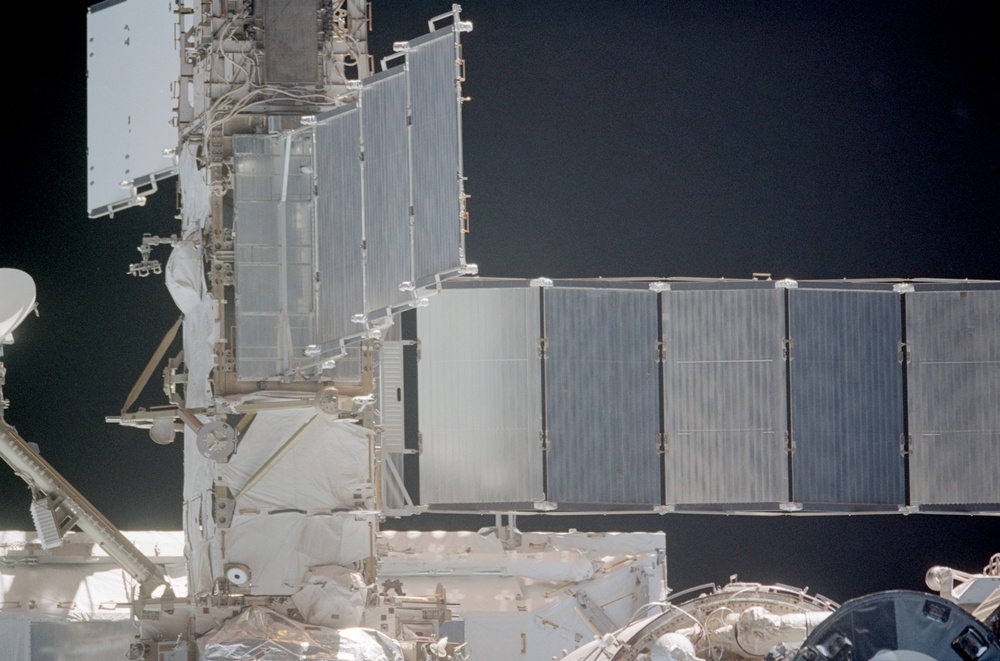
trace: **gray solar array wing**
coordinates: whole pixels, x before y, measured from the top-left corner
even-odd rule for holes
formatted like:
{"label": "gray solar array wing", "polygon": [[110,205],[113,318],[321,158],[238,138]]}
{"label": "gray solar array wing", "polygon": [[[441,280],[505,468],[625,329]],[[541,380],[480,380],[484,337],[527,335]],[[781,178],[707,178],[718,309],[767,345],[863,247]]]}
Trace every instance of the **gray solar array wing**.
{"label": "gray solar array wing", "polygon": [[665,440],[665,503],[670,504],[754,504],[782,502],[788,500],[788,472],[785,436],[787,429],[783,343],[785,334],[784,291],[761,283],[751,283],[743,287],[674,289],[662,293],[663,365]]}
{"label": "gray solar array wing", "polygon": [[242,134],[234,136],[235,183],[234,188],[236,269],[236,346],[239,376],[244,379],[261,380],[285,374],[305,361],[304,349],[315,342],[314,267],[314,239],[313,224],[315,200],[312,190],[313,134],[308,132],[277,135]]}
{"label": "gray solar array wing", "polygon": [[544,290],[545,390],[547,466],[547,496],[550,501],[581,503],[654,505],[660,503],[660,473],[657,447],[660,430],[657,349],[658,345],[657,294],[646,289],[613,289],[577,287],[555,287]]}
{"label": "gray solar array wing", "polygon": [[410,177],[407,116],[407,82],[405,69],[398,67],[369,78],[361,91],[360,106],[362,151],[364,266],[364,311],[370,319],[391,315],[393,310],[412,298],[412,294],[405,290],[404,283],[412,282],[412,262],[410,212]]}
{"label": "gray solar array wing", "polygon": [[448,30],[440,30],[410,42],[406,57],[411,111],[411,162],[412,171],[414,280],[418,286],[431,285],[437,275],[450,273],[463,264],[464,249],[461,213],[462,188],[460,179],[462,171],[459,103],[456,87],[456,49],[454,35]]}
{"label": "gray solar array wing", "polygon": [[358,101],[317,116],[311,127],[274,135],[239,135],[234,142],[235,181],[234,188],[236,259],[236,362],[240,380],[280,379],[324,356],[340,355],[350,344],[385,324],[398,312],[420,305],[442,282],[465,272],[457,58],[457,34],[451,25],[408,43],[405,66],[396,66],[365,80],[358,91]]}
{"label": "gray solar array wing", "polygon": [[519,281],[510,286],[477,287],[475,283],[461,283],[461,288],[449,288],[433,305],[419,311],[417,329],[421,341],[418,372],[419,419],[424,448],[420,460],[421,502],[454,504],[529,503],[543,498],[541,435],[541,361],[537,347],[541,331],[539,290]]}
{"label": "gray solar array wing", "polygon": [[346,337],[359,330],[359,325],[351,321],[351,316],[364,310],[364,280],[361,171],[360,150],[360,111],[353,105],[331,113],[316,124],[317,164],[317,248],[319,284],[319,321],[325,337],[331,339]]}
{"label": "gray solar array wing", "polygon": [[908,366],[908,403],[911,446],[910,461],[911,502],[920,505],[990,504],[996,510],[1000,499],[1000,290],[924,290],[918,284],[916,292],[906,293],[906,329],[910,358]]}
{"label": "gray solar array wing", "polygon": [[417,332],[423,356],[418,364],[421,502],[488,510],[504,504],[516,509],[527,505],[599,511],[665,505],[688,511],[894,511],[911,506],[941,511],[997,511],[1000,506],[1000,294],[996,283],[901,286],[873,283],[676,282],[647,291],[646,283],[577,281],[539,287],[520,281],[479,281],[450,283],[433,307],[418,312]]}
{"label": "gray solar array wing", "polygon": [[789,323],[791,354],[790,392],[793,451],[793,500],[804,503],[887,505],[905,505],[904,460],[899,447],[904,430],[902,368],[897,356],[902,333],[900,295],[890,291],[842,291],[796,289],[789,292]]}

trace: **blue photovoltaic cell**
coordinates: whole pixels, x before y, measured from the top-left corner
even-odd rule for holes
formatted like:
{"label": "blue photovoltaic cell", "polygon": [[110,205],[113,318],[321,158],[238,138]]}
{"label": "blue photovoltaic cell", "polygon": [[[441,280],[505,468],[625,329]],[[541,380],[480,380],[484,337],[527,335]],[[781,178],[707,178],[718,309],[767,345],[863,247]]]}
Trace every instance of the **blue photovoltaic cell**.
{"label": "blue photovoltaic cell", "polygon": [[353,315],[364,313],[364,281],[362,239],[362,202],[360,146],[360,116],[355,105],[322,118],[316,126],[317,170],[317,243],[320,339],[324,341],[342,338],[363,330],[361,326],[351,321]]}
{"label": "blue photovoltaic cell", "polygon": [[904,460],[899,448],[903,427],[902,368],[898,359],[901,336],[900,295],[890,292],[843,291],[798,289],[789,291],[791,354],[790,393],[794,449],[793,456],[793,500],[804,503],[900,505],[905,503]]}
{"label": "blue photovoltaic cell", "polygon": [[657,346],[657,295],[647,290],[628,290],[555,287],[544,291],[544,326],[547,357],[545,361],[545,405],[548,443],[547,462],[547,499],[557,502],[612,504],[658,504],[660,500],[660,458],[657,452],[659,413]]}

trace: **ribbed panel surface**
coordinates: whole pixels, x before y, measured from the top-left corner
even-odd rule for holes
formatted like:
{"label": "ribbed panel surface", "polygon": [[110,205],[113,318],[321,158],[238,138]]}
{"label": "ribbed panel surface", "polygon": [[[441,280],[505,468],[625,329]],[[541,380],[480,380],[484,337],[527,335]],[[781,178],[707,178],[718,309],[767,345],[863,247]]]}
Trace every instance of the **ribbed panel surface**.
{"label": "ribbed panel surface", "polygon": [[486,289],[448,289],[417,316],[421,358],[418,364],[419,392],[419,421],[424,450],[420,458],[420,492],[423,503],[455,503],[520,502],[539,500],[542,496],[542,456],[538,441],[541,428],[541,374],[537,346],[540,330],[539,290],[522,287]]}
{"label": "ribbed panel surface", "polygon": [[1000,291],[918,292],[906,294],[907,339],[911,350],[908,379],[909,428],[913,443],[911,457],[911,502],[915,504],[1000,503]]}
{"label": "ribbed panel surface", "polygon": [[784,440],[786,427],[785,364],[781,356],[784,333],[784,291],[772,288],[748,290],[670,291],[663,293],[664,393],[666,443],[666,503],[759,503],[787,501],[787,458]]}
{"label": "ribbed panel surface", "polygon": [[901,337],[900,296],[893,292],[790,290],[789,295],[790,332],[792,348],[790,387],[794,449],[793,458],[793,499],[804,503],[905,504],[903,459],[899,445],[903,427],[902,369],[897,357]]}
{"label": "ribbed panel surface", "polygon": [[51,504],[46,498],[42,500],[33,500],[29,509],[42,548],[46,550],[54,548],[61,547],[63,543]]}
{"label": "ribbed panel surface", "polygon": [[401,452],[405,449],[404,424],[404,385],[403,362],[403,343],[399,341],[385,341],[379,355],[379,407],[383,431],[380,438],[383,450],[387,452]]}
{"label": "ribbed panel surface", "polygon": [[[314,342],[313,254],[312,135],[307,133],[292,136],[240,135],[234,137],[234,216],[236,299],[236,343],[237,371],[241,379],[254,380],[280,376],[304,359],[304,347]],[[285,169],[287,149],[287,177]]]}
{"label": "ribbed panel surface", "polygon": [[317,248],[319,287],[319,307],[320,339],[324,341],[341,338],[363,330],[362,326],[351,322],[351,316],[365,312],[363,292],[361,162],[360,157],[360,114],[355,106],[319,121],[316,127],[317,153]]}
{"label": "ribbed panel surface", "polygon": [[545,386],[547,431],[549,443],[547,496],[550,501],[586,503],[607,503],[656,504],[660,503],[660,458],[656,451],[659,427],[658,365],[656,361],[657,335],[657,294],[642,290],[552,288],[544,292],[546,349]]}
{"label": "ribbed panel surface", "polygon": [[398,68],[368,79],[361,93],[361,136],[364,148],[363,166],[365,265],[365,310],[379,310],[402,303],[413,295],[400,291],[400,283],[412,280],[412,274],[409,215],[409,155],[407,131],[407,83],[404,69]]}
{"label": "ribbed panel surface", "polygon": [[[460,128],[456,89],[456,37],[450,27],[413,40],[406,67],[399,66],[366,79],[355,103],[317,116],[316,129],[293,132],[286,180],[284,151],[288,135],[234,135],[237,274],[237,364],[241,379],[264,379],[279,376],[304,360],[304,348],[311,344],[328,344],[367,330],[351,318],[361,315],[371,320],[397,311],[416,297],[408,283],[423,287],[455,277],[464,260],[460,212]],[[354,360],[347,372],[357,372]]]}
{"label": "ribbed panel surface", "polygon": [[419,282],[429,281],[436,274],[458,267],[461,262],[462,237],[460,223],[459,188],[459,123],[455,75],[456,49],[454,33],[450,26],[429,35],[429,39],[413,46],[407,57],[412,122],[411,134],[414,217],[414,277]]}

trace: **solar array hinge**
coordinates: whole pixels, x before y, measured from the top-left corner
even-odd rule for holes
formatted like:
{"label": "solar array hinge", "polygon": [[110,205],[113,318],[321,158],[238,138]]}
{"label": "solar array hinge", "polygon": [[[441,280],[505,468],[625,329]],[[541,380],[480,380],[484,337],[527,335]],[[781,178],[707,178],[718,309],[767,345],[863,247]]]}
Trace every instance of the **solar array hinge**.
{"label": "solar array hinge", "polygon": [[794,343],[791,338],[785,338],[782,342],[782,356],[783,360],[787,361],[791,359],[793,350]]}
{"label": "solar array hinge", "polygon": [[909,365],[911,361],[911,348],[909,342],[903,341],[898,342],[898,350],[897,359],[900,364],[904,364],[904,359],[906,365]]}
{"label": "solar array hinge", "polygon": [[545,359],[548,357],[547,348],[547,342],[545,338],[539,338],[537,341],[537,354],[540,359]]}
{"label": "solar array hinge", "polygon": [[549,437],[547,430],[539,431],[539,446],[541,450],[546,451],[550,450],[551,448]]}
{"label": "solar array hinge", "polygon": [[901,433],[899,436],[899,449],[901,457],[905,457],[911,453],[912,449],[912,436]]}
{"label": "solar array hinge", "polygon": [[655,363],[661,363],[665,362],[666,358],[666,349],[665,344],[661,341],[657,341],[655,344],[654,353]]}
{"label": "solar array hinge", "polygon": [[657,434],[657,454],[661,455],[665,455],[667,453],[668,449],[669,438],[667,432],[661,432]]}
{"label": "solar array hinge", "polygon": [[790,431],[786,431],[784,435],[786,452],[790,452],[790,453],[795,451],[795,447],[794,434]]}

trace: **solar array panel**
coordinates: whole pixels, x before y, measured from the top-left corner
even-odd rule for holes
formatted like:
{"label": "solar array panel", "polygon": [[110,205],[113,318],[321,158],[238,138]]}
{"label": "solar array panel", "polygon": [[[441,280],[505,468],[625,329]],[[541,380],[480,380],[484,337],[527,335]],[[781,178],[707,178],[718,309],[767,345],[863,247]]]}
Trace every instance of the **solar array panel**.
{"label": "solar array panel", "polygon": [[418,315],[418,333],[421,339],[418,375],[418,392],[427,394],[418,400],[421,433],[427,439],[420,462],[421,499],[428,503],[452,503],[531,502],[543,498],[542,468],[540,444],[542,399],[541,362],[538,357],[538,339],[541,333],[540,292],[520,281],[508,287],[467,288],[460,282]]}
{"label": "solar array panel", "polygon": [[449,284],[439,302],[417,314],[417,333],[423,356],[418,365],[421,502],[441,509],[558,508],[584,512],[665,506],[688,511],[999,511],[1000,495],[1000,283],[894,283],[737,281],[675,282],[570,281],[540,282],[473,280]]}
{"label": "solar array panel", "polygon": [[665,503],[746,503],[779,502],[788,498],[786,439],[787,425],[783,340],[785,333],[783,290],[750,284],[722,289],[679,289],[662,293],[663,378],[664,384]]}
{"label": "solar array panel", "polygon": [[318,116],[311,127],[274,135],[235,135],[234,230],[236,246],[236,356],[238,377],[245,380],[283,378],[325,356],[341,354],[346,346],[389,323],[396,313],[423,304],[442,282],[466,272],[462,224],[463,192],[461,166],[456,27],[448,26],[406,44],[406,62],[364,80],[355,102]]}
{"label": "solar array panel", "polygon": [[657,352],[657,295],[647,290],[554,287],[544,291],[545,421],[548,500],[567,502],[632,504],[658,502],[660,491],[657,446],[660,431]]}
{"label": "solar array panel", "polygon": [[908,351],[908,414],[910,445],[910,493],[912,503],[947,507],[954,504],[995,502],[1000,496],[1000,333],[1000,290],[953,290],[918,291],[906,295],[906,328]]}

